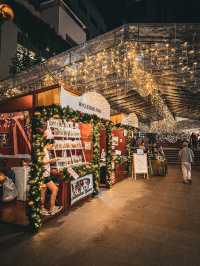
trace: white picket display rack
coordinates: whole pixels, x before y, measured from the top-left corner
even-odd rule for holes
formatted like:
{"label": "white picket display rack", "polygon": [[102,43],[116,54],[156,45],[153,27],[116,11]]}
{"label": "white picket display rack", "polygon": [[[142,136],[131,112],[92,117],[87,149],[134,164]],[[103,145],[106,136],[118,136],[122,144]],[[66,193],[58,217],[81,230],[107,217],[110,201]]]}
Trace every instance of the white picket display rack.
{"label": "white picket display rack", "polygon": [[76,166],[84,164],[86,164],[86,159],[84,149],[82,144],[81,135],[79,124],[80,123],[69,122],[65,120],[57,119],[50,119],[47,123],[47,130],[51,137],[49,137],[54,139],[54,146],[51,151],[51,156],[53,155],[57,160],[55,164],[56,165],[52,167],[59,169],[58,170],[68,167],[72,166]]}

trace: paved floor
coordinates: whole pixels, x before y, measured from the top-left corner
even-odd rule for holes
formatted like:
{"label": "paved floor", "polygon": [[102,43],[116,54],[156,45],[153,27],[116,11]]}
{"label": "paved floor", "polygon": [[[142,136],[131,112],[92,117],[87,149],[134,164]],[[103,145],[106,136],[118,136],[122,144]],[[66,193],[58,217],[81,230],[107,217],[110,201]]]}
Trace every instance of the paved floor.
{"label": "paved floor", "polygon": [[100,266],[126,266],[130,265],[147,266],[200,266],[200,175],[197,169],[193,171],[193,185],[182,185],[179,170],[171,167],[168,177],[155,177],[148,181],[141,179],[135,182],[129,179],[123,181],[115,185],[112,190],[102,192],[100,197],[93,199],[82,206],[76,209],[66,216],[59,217],[56,221],[54,220],[45,225],[42,231],[34,236],[16,230],[4,225],[0,225],[0,265],[29,266]]}

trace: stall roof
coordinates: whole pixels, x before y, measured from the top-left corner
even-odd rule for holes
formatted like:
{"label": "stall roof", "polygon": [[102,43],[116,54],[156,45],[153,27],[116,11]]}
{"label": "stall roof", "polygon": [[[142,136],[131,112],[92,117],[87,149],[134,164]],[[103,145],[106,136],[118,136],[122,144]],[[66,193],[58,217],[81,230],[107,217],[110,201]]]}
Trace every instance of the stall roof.
{"label": "stall roof", "polygon": [[200,90],[199,86],[200,76],[200,71],[198,58],[200,54],[200,24],[127,24],[113,31],[107,33],[77,47],[53,57],[42,63],[19,74],[13,79],[5,80],[0,83],[0,101],[10,97],[36,91],[44,87],[58,83],[64,86],[72,88],[80,93],[91,90],[95,90],[104,95],[110,103],[113,110],[127,113],[134,112],[143,120],[150,121],[168,117],[177,116],[200,119],[200,106],[198,102],[200,98]]}

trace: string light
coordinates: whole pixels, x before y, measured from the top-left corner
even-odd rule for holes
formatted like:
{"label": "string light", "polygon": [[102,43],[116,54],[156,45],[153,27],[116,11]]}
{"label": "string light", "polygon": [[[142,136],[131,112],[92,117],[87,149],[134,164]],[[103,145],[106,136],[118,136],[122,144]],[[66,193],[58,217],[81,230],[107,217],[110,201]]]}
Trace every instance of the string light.
{"label": "string light", "polygon": [[[43,63],[42,74],[37,75],[38,68],[31,72],[19,75],[15,82],[15,86],[13,86],[13,79],[0,83],[0,99],[20,94],[29,90],[38,89],[38,86],[49,86],[58,83],[66,87],[73,87],[80,93],[90,90],[95,90],[104,95],[113,93],[118,95],[127,93],[132,90],[136,91],[143,97],[151,96],[151,103],[159,109],[158,114],[165,119],[170,119],[173,125],[173,120],[169,110],[165,108],[166,104],[161,98],[159,85],[160,81],[167,81],[168,77],[173,80],[172,85],[181,84],[186,87],[188,82],[197,84],[198,67],[196,56],[199,52],[193,44],[193,40],[187,41],[178,38],[176,33],[174,39],[168,40],[164,38],[156,40],[156,35],[151,40],[146,42],[134,37],[130,37],[130,41],[123,38],[124,34],[123,28],[114,33],[110,33],[103,37],[95,39],[81,47],[54,57]],[[129,30],[130,36],[134,36],[136,27],[130,24]],[[149,30],[154,30],[153,26]],[[103,47],[98,50],[97,47]],[[177,25],[177,31],[179,26]]]}

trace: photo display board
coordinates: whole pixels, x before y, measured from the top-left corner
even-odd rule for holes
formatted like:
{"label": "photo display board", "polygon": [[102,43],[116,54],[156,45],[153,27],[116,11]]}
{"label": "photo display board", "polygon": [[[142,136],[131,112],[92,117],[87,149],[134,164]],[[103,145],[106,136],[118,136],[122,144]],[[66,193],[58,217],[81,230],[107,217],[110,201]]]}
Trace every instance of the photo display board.
{"label": "photo display board", "polygon": [[85,175],[85,176],[75,180],[71,181],[71,205],[72,205],[81,199],[85,198],[85,197],[90,195],[93,193],[94,189],[93,182],[93,178],[92,174],[87,174],[89,175]]}

